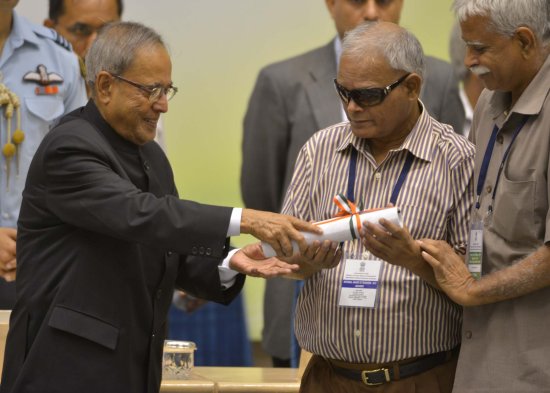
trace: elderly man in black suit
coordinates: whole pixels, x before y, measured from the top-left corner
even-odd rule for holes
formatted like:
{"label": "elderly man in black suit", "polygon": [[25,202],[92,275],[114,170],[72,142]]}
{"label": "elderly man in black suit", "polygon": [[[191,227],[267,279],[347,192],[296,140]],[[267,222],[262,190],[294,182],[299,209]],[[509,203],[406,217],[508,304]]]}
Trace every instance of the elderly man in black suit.
{"label": "elderly man in black suit", "polygon": [[228,237],[242,233],[252,234],[275,247],[281,256],[292,254],[291,240],[299,241],[302,251],[309,250],[299,230],[317,231],[314,226],[294,218],[265,212],[204,205],[179,199],[170,166],[164,153],[153,140],[159,115],[168,109],[168,100],[178,91],[172,84],[170,59],[161,37],[149,28],[135,23],[115,23],[104,28],[87,55],[88,78],[92,87],[92,98],[86,106],[71,113],[45,137],[32,162],[26,184],[18,227],[18,276],[17,301],[11,317],[0,392],[134,392],[158,392],[160,385],[160,368],[167,312],[175,286],[200,297],[224,303],[230,302],[244,284],[244,273],[265,277],[293,272],[296,267],[274,259],[265,260],[258,244],[228,252]]}

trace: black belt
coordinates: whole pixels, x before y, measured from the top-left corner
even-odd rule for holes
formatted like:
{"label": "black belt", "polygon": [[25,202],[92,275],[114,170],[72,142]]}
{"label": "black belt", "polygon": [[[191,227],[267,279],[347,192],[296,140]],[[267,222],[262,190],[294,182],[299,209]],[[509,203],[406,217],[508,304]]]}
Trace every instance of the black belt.
{"label": "black belt", "polygon": [[[353,380],[358,380],[370,386],[375,385],[379,385],[399,379],[408,377],[422,373],[429,370],[450,360],[456,354],[458,354],[460,346],[453,349],[454,350],[440,352],[424,356],[409,362],[398,362],[389,364],[385,367],[381,367],[373,370],[360,370],[341,367],[336,365],[329,359],[327,359],[331,364],[334,371],[338,374]],[[398,367],[398,372],[394,371]]]}

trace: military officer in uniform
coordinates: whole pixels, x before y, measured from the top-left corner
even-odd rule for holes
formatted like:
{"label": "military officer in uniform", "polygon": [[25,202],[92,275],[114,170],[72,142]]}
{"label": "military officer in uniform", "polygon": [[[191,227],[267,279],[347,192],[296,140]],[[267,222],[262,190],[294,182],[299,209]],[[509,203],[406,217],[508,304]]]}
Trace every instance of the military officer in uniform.
{"label": "military officer in uniform", "polygon": [[13,283],[6,283],[14,280],[16,261],[15,253],[16,227],[27,171],[33,156],[41,140],[60,117],[86,103],[86,93],[83,79],[80,74],[77,56],[72,52],[70,44],[55,31],[45,27],[33,24],[19,15],[13,10],[19,0],[0,0],[0,199],[0,277],[0,309],[12,309],[14,301],[15,287]]}

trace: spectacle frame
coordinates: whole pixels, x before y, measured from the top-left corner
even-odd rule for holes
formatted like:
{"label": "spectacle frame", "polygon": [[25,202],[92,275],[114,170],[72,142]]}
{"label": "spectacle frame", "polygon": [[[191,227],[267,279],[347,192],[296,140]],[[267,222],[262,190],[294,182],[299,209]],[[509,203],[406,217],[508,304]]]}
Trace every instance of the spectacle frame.
{"label": "spectacle frame", "polygon": [[110,74],[115,78],[131,85],[147,93],[149,102],[154,103],[160,99],[162,95],[166,95],[167,101],[174,97],[178,90],[177,87],[173,86],[163,87],[164,86],[149,87],[133,81],[127,79],[119,75],[115,74]]}

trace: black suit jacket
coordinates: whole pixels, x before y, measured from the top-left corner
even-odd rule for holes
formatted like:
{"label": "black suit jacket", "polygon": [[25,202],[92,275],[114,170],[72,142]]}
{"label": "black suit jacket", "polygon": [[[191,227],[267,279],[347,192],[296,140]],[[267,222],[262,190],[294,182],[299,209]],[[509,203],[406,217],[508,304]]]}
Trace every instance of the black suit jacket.
{"label": "black suit jacket", "polygon": [[[175,285],[197,296],[224,303],[229,302],[242,287],[245,278],[239,275],[236,284],[225,292],[221,290],[218,271],[219,260],[226,255],[228,243],[226,237],[231,208],[208,206],[178,199],[171,169],[166,157],[155,142],[137,147],[119,137],[101,117],[92,101],[88,106],[69,115],[45,137],[32,162],[25,187],[18,227],[18,258],[17,301],[11,317],[0,392],[157,392],[160,386],[161,360],[167,312]],[[143,172],[128,164],[128,154],[143,165]]]}

